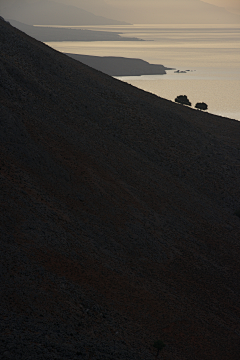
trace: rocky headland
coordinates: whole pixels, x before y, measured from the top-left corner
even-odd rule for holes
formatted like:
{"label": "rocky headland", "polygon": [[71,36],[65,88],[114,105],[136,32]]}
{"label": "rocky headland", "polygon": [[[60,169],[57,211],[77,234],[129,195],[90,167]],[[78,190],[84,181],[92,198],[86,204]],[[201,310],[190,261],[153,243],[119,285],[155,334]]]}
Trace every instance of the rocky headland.
{"label": "rocky headland", "polygon": [[100,31],[89,30],[83,29],[78,29],[59,27],[36,26],[25,24],[15,20],[9,20],[11,25],[24,32],[28,35],[38,40],[43,42],[66,41],[144,41],[137,38],[125,37],[116,32]]}
{"label": "rocky headland", "polygon": [[130,76],[153,75],[162,75],[166,74],[166,70],[173,70],[175,69],[164,67],[166,66],[155,64],[151,64],[146,61],[139,59],[121,57],[105,56],[92,56],[67,53],[65,54],[80,62],[111,76]]}

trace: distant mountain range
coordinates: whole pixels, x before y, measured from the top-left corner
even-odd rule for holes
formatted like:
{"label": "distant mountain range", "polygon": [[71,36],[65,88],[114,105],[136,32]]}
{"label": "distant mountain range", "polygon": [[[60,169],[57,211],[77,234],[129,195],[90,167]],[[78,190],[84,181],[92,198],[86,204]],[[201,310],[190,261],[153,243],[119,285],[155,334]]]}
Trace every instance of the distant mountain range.
{"label": "distant mountain range", "polygon": [[32,25],[59,25],[66,26],[71,25],[75,26],[82,25],[119,25],[130,24],[125,22],[111,19],[101,16],[97,16],[90,12],[71,5],[63,4],[48,0],[39,1],[32,3],[27,0],[24,0],[20,2],[16,1],[12,2],[4,6],[3,4],[1,7],[1,14],[4,18],[17,20],[24,23]]}
{"label": "distant mountain range", "polygon": [[240,16],[236,14],[231,13],[224,8],[217,6],[215,6],[200,0],[152,0],[131,0],[127,1],[121,0],[110,1],[98,0],[55,0],[71,4],[77,4],[77,6],[89,11],[94,11],[96,14],[108,17],[113,17],[118,20],[122,20],[137,24],[146,23],[159,24],[163,23],[176,24],[182,23],[195,24],[200,23],[204,24],[209,23],[215,24],[222,23],[240,23]]}
{"label": "distant mountain range", "polygon": [[127,1],[106,2],[102,0],[41,0],[6,0],[2,2],[0,6],[0,13],[4,18],[17,20],[24,23],[34,25],[60,25],[64,26],[91,25],[122,25],[131,23],[140,24],[152,23],[153,24],[203,24],[240,23],[240,15],[230,13],[226,9],[206,3],[200,0],[169,0],[155,1],[157,0],[139,1],[135,0]]}

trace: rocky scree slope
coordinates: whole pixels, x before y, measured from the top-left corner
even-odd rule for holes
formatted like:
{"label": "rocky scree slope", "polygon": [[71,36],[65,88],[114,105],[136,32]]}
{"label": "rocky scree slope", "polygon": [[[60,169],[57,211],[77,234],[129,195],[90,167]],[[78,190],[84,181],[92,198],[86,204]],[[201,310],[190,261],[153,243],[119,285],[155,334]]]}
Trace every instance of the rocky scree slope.
{"label": "rocky scree slope", "polygon": [[161,354],[162,358],[171,360],[238,359],[240,339],[239,277],[240,265],[240,220],[234,213],[240,206],[240,152],[239,139],[240,123],[184,107],[135,88],[92,69],[46,46],[0,20],[0,206],[1,210],[0,231],[1,320],[0,357],[11,359],[129,359],[154,359],[155,353],[152,343],[160,338],[166,345]]}

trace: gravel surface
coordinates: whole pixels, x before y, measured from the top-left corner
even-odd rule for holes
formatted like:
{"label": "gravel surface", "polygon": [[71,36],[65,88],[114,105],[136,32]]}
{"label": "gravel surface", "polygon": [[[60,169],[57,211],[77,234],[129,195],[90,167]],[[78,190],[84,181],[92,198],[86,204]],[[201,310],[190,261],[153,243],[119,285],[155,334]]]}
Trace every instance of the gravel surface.
{"label": "gravel surface", "polygon": [[166,360],[238,360],[240,347],[240,280],[240,218],[235,214],[240,208],[240,122],[216,116],[173,103],[114,79],[58,52],[31,38],[0,19],[0,234],[0,287],[1,291],[0,322],[0,359],[35,359],[150,360],[155,358],[154,340],[161,339],[166,345],[160,357]]}

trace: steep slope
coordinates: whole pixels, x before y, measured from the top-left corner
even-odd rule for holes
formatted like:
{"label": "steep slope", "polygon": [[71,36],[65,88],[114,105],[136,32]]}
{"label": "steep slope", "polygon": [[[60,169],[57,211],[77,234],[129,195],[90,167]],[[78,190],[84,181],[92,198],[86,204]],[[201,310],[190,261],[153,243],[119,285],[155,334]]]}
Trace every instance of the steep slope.
{"label": "steep slope", "polygon": [[0,197],[0,246],[1,322],[0,357],[16,359],[153,359],[156,353],[151,343],[159,338],[167,345],[161,354],[162,359],[181,360],[237,360],[239,356],[240,318],[239,300],[240,290],[239,274],[240,268],[240,218],[233,213],[240,208],[239,178],[240,174],[239,122],[204,113],[175,104],[116,80],[53,50],[0,20]]}

